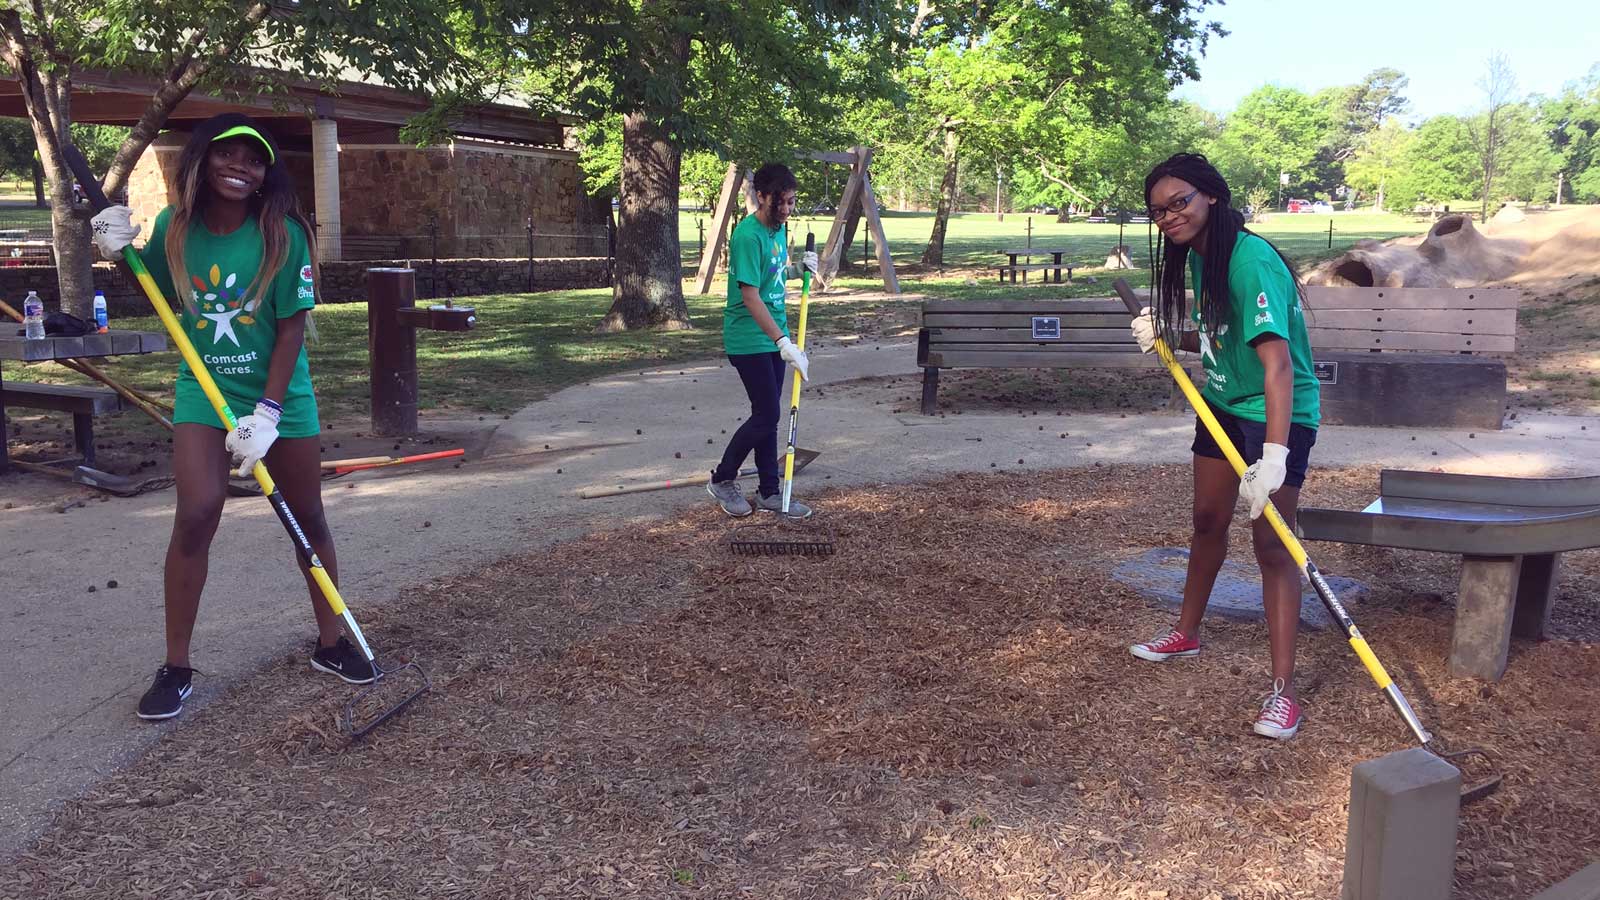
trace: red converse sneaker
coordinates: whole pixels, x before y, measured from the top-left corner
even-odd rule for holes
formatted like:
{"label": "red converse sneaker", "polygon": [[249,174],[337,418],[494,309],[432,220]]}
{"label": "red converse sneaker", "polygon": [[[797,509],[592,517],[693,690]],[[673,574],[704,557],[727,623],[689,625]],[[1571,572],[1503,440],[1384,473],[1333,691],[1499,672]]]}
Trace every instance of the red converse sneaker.
{"label": "red converse sneaker", "polygon": [[1283,740],[1293,737],[1297,732],[1302,720],[1301,712],[1297,702],[1283,695],[1284,683],[1283,679],[1275,679],[1272,690],[1264,700],[1258,717],[1253,727],[1254,732],[1265,737]]}
{"label": "red converse sneaker", "polygon": [[1142,659],[1159,662],[1175,658],[1199,656],[1200,645],[1197,639],[1186,635],[1175,629],[1150,641],[1133,645],[1129,649],[1131,654]]}

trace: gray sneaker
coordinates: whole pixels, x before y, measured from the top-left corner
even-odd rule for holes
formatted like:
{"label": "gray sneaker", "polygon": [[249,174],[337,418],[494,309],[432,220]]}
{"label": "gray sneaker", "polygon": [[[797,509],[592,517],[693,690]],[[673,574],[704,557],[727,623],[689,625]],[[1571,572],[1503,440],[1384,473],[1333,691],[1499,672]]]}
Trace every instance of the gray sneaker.
{"label": "gray sneaker", "polygon": [[707,484],[707,490],[710,495],[717,500],[722,510],[727,514],[733,517],[742,517],[749,516],[753,511],[752,507],[743,494],[736,481],[717,482],[713,481]]}
{"label": "gray sneaker", "polygon": [[[756,507],[762,510],[776,513],[781,512],[782,502],[782,494],[775,494],[769,497],[763,496],[758,498]],[[807,505],[795,499],[791,496],[788,514],[788,518],[807,519],[813,514],[813,510]]]}

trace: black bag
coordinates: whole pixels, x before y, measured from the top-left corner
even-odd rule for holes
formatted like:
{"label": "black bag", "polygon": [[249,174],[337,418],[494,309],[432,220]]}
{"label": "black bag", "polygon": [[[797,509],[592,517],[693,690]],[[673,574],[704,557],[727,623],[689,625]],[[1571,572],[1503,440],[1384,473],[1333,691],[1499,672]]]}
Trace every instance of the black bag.
{"label": "black bag", "polygon": [[57,311],[46,314],[44,322],[45,334],[50,337],[73,337],[94,333],[97,329],[80,318],[65,312]]}

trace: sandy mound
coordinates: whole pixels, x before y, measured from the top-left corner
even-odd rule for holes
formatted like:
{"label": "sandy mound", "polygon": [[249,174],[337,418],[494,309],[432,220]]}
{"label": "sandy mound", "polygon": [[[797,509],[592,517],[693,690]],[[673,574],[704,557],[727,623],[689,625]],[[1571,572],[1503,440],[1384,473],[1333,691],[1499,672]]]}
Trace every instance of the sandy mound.
{"label": "sandy mound", "polygon": [[1420,241],[1405,238],[1383,243],[1362,241],[1349,252],[1314,269],[1307,277],[1307,283],[1336,286],[1391,287],[1468,287],[1494,283],[1531,284],[1565,280],[1573,276],[1600,273],[1600,206],[1586,206],[1531,213],[1507,206],[1480,231],[1467,216],[1454,215],[1441,218]]}

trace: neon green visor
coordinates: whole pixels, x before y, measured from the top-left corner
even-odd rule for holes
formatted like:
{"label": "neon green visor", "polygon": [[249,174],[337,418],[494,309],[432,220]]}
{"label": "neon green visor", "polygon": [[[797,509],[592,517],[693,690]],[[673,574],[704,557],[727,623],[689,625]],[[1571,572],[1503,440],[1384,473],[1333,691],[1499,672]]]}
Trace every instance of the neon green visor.
{"label": "neon green visor", "polygon": [[268,165],[275,164],[275,155],[269,142],[254,128],[248,125],[237,125],[222,132],[213,139],[212,143],[235,137],[241,136],[254,138],[264,149],[268,159]]}

